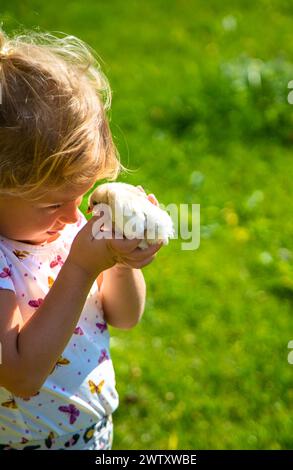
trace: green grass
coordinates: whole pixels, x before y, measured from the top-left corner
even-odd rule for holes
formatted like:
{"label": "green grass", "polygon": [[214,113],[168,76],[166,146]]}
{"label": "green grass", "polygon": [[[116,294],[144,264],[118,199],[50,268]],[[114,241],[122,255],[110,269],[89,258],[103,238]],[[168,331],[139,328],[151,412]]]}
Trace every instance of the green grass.
{"label": "green grass", "polygon": [[293,299],[292,234],[292,176],[293,108],[287,102],[288,82],[293,79],[292,4],[283,0],[240,1],[151,0],[143,2],[117,0],[77,2],[14,1],[13,6],[6,0],[1,2],[1,15],[5,28],[9,31],[22,26],[61,31],[79,36],[95,48],[103,60],[102,66],[109,78],[113,91],[111,127],[124,164],[137,171],[121,180],[134,184],[141,184],[163,203],[201,203],[201,244],[197,251],[181,251],[181,240],[171,242],[144,271],[148,289],[146,309],[142,321],[135,329],[125,332],[112,329],[112,352],[121,404],[114,416],[115,428],[114,449],[292,449],[293,366],[288,364],[288,342],[293,339],[292,303]]}

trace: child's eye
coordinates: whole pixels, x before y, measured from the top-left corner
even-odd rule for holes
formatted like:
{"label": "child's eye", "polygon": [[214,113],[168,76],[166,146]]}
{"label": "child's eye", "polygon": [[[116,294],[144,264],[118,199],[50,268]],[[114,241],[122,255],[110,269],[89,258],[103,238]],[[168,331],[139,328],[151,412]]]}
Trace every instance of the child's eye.
{"label": "child's eye", "polygon": [[57,209],[61,207],[61,205],[52,205],[54,206],[49,206],[45,208],[51,210]]}

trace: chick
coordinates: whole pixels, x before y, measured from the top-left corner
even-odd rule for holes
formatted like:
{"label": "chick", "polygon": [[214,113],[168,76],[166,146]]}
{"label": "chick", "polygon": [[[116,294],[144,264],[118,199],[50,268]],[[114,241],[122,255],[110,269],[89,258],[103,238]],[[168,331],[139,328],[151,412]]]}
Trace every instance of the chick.
{"label": "chick", "polygon": [[99,204],[105,204],[110,208],[112,217],[111,221],[114,225],[116,233],[120,234],[130,239],[135,238],[142,239],[138,246],[142,249],[146,249],[150,245],[161,242],[165,245],[168,244],[169,238],[174,238],[174,229],[172,220],[168,213],[148,200],[146,193],[134,186],[129,184],[118,182],[120,183],[106,183],[97,187],[89,197],[88,202],[88,213],[99,214],[100,211]]}

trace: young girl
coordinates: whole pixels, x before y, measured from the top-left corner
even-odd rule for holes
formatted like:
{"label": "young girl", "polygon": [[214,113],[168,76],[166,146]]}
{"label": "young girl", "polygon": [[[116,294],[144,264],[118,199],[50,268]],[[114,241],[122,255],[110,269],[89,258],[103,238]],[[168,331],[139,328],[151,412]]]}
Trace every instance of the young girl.
{"label": "young girl", "polygon": [[9,38],[0,31],[0,308],[0,336],[1,354],[0,377],[0,449],[111,449],[112,425],[111,415],[118,405],[113,366],[110,358],[108,324],[120,328],[131,328],[138,322],[143,312],[145,299],[145,284],[141,269],[152,261],[160,246],[154,245],[145,251],[138,248],[139,240],[92,238],[92,227],[96,216],[88,222],[78,208],[84,196],[100,178],[115,179],[122,168],[111,135],[106,115],[111,101],[111,92],[106,78],[100,70],[90,49],[81,41],[71,36],[60,38],[47,34],[35,33]]}

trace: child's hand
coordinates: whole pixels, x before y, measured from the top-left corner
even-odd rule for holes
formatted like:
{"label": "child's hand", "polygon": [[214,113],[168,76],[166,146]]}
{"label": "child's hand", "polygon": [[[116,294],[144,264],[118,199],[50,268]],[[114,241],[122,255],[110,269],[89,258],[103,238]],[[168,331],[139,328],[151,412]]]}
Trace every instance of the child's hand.
{"label": "child's hand", "polygon": [[147,195],[145,191],[141,185],[138,185],[137,188],[143,192],[144,193],[145,193],[149,201],[153,203],[154,205],[159,206],[159,203],[154,194],[149,194]]}
{"label": "child's hand", "polygon": [[94,224],[100,218],[94,215],[80,231],[75,238],[72,244],[70,252],[68,256],[68,261],[73,263],[94,279],[103,271],[112,267],[117,263],[122,266],[140,269],[150,263],[154,259],[156,252],[160,249],[161,244],[153,245],[143,251],[138,246],[141,240],[137,239],[114,239],[114,231],[111,238],[105,238],[97,239],[93,237],[92,230]]}
{"label": "child's hand", "polygon": [[[138,267],[140,268],[145,266],[151,263],[154,259],[158,250],[162,247],[162,243],[161,243],[154,245],[150,245],[150,247],[144,250],[137,249],[136,251],[142,252],[145,256],[143,260],[143,264],[140,266],[134,266],[130,263],[118,263],[115,265],[118,267]],[[158,207],[159,203],[154,194],[149,194],[147,195],[142,186],[139,185],[138,188],[139,189],[146,194],[147,198],[155,205]],[[152,249],[150,255],[150,248],[154,248],[156,247],[154,254]]]}
{"label": "child's hand", "polygon": [[[139,269],[144,267],[151,263],[155,258],[157,253],[162,246],[162,243],[151,245],[147,248],[143,250],[137,246],[141,240],[135,239],[137,243],[135,248],[133,251],[126,254],[122,258],[117,258],[117,262],[114,267],[129,268],[134,268]],[[125,240],[119,240],[123,242]]]}

